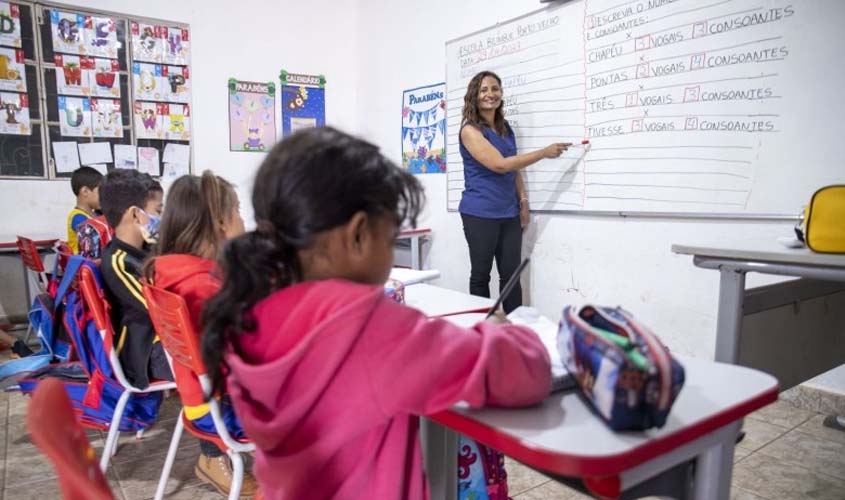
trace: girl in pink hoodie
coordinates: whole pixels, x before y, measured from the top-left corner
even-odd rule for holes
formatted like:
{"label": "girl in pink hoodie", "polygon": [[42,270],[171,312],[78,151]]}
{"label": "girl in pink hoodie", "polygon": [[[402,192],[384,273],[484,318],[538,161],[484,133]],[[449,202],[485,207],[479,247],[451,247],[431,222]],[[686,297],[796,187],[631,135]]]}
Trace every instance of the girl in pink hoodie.
{"label": "girl in pink hoodie", "polygon": [[472,405],[522,406],[537,403],[546,397],[550,383],[550,361],[541,341],[531,330],[497,320],[462,329],[442,319],[430,320],[417,311],[385,299],[382,287],[392,267],[394,239],[402,220],[414,224],[424,202],[420,182],[380,154],[377,147],[331,128],[315,128],[297,133],[274,146],[257,173],[252,198],[257,228],[229,242],[220,259],[223,288],[204,308],[203,356],[216,389],[227,388],[246,432],[257,445],[254,472],[267,499],[334,499],[423,500],[428,498],[418,435],[418,416],[442,411],[463,400]]}

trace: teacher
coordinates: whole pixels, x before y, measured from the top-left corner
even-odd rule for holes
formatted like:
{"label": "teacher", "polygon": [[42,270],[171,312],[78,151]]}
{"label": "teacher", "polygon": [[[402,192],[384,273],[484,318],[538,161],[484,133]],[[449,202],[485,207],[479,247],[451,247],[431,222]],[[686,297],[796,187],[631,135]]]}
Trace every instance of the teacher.
{"label": "teacher", "polygon": [[[500,279],[500,292],[520,264],[521,258],[522,232],[529,222],[529,207],[525,184],[519,171],[545,158],[558,158],[570,143],[554,143],[526,154],[517,154],[516,138],[503,113],[503,93],[500,79],[495,73],[484,71],[475,75],[469,82],[464,99],[461,128],[459,136],[460,152],[463,161],[465,186],[459,208],[470,255],[471,267],[469,285],[470,294],[490,298],[489,282],[494,256]],[[513,291],[502,303],[506,314],[523,304],[521,287],[518,281]]]}

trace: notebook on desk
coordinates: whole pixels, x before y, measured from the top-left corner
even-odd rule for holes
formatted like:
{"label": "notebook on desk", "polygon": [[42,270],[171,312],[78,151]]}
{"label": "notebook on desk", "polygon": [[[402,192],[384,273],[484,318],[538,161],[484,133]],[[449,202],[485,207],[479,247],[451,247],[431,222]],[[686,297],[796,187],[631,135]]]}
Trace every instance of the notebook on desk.
{"label": "notebook on desk", "polygon": [[[557,336],[558,326],[553,322],[540,314],[536,309],[525,306],[521,306],[508,315],[508,319],[514,324],[525,326],[531,329],[537,333],[547,350],[551,361],[552,381],[549,393],[553,393],[576,388],[577,384],[575,380],[564,367],[557,346]],[[484,319],[485,313],[471,313],[444,317],[446,319],[460,326],[469,327]]]}

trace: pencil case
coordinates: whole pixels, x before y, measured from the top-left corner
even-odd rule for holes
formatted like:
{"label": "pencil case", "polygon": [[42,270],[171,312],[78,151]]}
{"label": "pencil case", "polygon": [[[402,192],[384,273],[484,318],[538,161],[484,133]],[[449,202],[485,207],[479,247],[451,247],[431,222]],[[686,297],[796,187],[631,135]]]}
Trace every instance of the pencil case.
{"label": "pencil case", "polygon": [[581,391],[596,412],[612,430],[643,430],[664,425],[671,408],[684,383],[684,370],[681,364],[671,356],[668,350],[652,332],[621,307],[616,308],[586,305],[578,309],[568,305],[563,311],[557,341],[564,366],[575,378]]}
{"label": "pencil case", "polygon": [[405,286],[401,281],[393,279],[389,279],[384,287],[384,291],[385,295],[388,299],[396,302],[404,305],[405,299]]}
{"label": "pencil case", "polygon": [[801,240],[813,251],[823,253],[845,253],[845,185],[830,185],[817,190],[813,195],[810,202],[805,209],[802,223],[796,232]]}

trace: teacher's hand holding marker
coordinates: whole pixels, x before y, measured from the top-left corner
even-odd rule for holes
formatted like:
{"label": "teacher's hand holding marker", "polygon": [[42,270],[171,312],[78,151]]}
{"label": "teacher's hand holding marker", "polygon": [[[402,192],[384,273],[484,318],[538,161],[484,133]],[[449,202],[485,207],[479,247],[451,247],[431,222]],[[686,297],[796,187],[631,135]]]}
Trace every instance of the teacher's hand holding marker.
{"label": "teacher's hand holding marker", "polygon": [[561,143],[555,143],[551,144],[540,150],[543,154],[543,158],[548,159],[552,159],[560,157],[562,153],[572,146],[572,143],[566,142]]}

